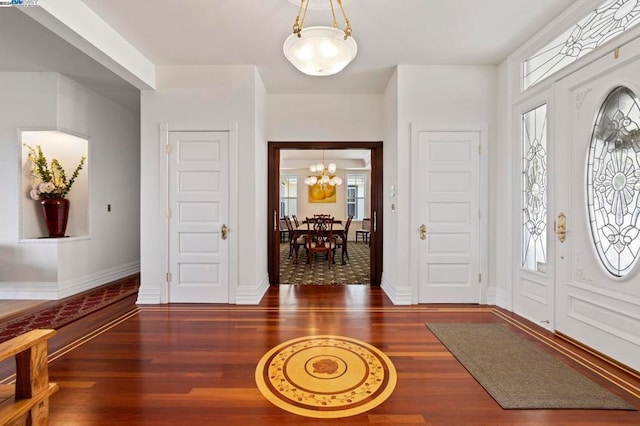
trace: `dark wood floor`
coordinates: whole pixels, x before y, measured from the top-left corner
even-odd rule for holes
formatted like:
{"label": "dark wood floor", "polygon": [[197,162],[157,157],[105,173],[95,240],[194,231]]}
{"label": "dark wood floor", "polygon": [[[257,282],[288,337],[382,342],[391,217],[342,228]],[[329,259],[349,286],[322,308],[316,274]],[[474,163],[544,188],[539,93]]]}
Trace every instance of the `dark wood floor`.
{"label": "dark wood floor", "polygon": [[[59,351],[50,365],[50,379],[60,384],[60,390],[51,399],[51,425],[208,425],[393,424],[468,424],[509,425],[568,424],[579,425],[640,424],[640,411],[573,410],[503,410],[494,401],[425,327],[425,322],[495,322],[502,323],[621,397],[640,408],[640,378],[629,372],[619,370],[590,354],[522,319],[496,308],[473,305],[454,306],[446,305],[393,306],[379,289],[366,286],[273,286],[260,306],[180,305],[141,307],[103,330],[89,340]],[[255,366],[266,351],[286,340],[313,334],[336,334],[363,340],[384,351],[394,363],[399,375],[395,392],[381,405],[364,414],[336,420],[318,420],[290,414],[274,406],[259,393],[254,380]]]}

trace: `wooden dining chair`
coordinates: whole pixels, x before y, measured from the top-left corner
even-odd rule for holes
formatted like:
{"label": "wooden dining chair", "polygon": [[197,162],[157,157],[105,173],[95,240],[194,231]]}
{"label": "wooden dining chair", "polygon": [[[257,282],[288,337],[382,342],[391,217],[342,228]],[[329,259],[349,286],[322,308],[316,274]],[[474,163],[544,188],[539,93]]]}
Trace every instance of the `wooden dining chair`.
{"label": "wooden dining chair", "polygon": [[288,258],[291,258],[295,252],[295,259],[297,264],[299,247],[305,245],[306,238],[305,234],[296,238],[293,225],[291,221],[288,217],[285,217],[286,226],[288,230],[289,240],[290,245]]}
{"label": "wooden dining chair", "polygon": [[356,236],[355,241],[357,244],[358,240],[358,236],[362,236],[363,240],[365,243],[369,243],[370,232],[370,228],[371,222],[370,218],[364,218],[362,221],[362,228],[360,229],[356,229]]}
{"label": "wooden dining chair", "polygon": [[285,217],[280,218],[279,222],[280,242],[287,242],[290,238],[290,232],[287,227],[286,225],[286,221],[288,218],[288,216],[283,216]]}
{"label": "wooden dining chair", "polygon": [[313,266],[314,253],[327,253],[328,268],[331,268],[331,264],[333,260],[333,255],[335,248],[335,241],[333,237],[333,217],[323,218],[325,217],[316,217],[315,221],[307,217],[307,237],[305,243],[310,268],[314,267]]}
{"label": "wooden dining chair", "polygon": [[297,215],[292,215],[292,218],[295,224],[295,226],[296,228],[300,226],[300,224],[298,220]]}
{"label": "wooden dining chair", "polygon": [[[336,249],[339,247],[345,246],[344,254],[348,260],[349,258],[347,246],[348,234],[350,225],[353,218],[353,215],[349,215],[347,219],[344,230],[344,237],[340,236],[335,236]],[[335,248],[334,250],[334,259],[335,257]],[[342,259],[343,261],[342,263],[344,264],[344,259]]]}

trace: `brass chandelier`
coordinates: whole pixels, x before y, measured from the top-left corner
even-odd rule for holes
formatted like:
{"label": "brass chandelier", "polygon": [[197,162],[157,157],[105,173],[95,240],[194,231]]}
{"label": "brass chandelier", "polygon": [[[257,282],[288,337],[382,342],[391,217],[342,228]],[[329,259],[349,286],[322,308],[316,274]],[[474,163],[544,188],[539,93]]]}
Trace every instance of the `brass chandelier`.
{"label": "brass chandelier", "polygon": [[352,36],[352,28],[343,7],[343,0],[335,0],[338,5],[344,21],[345,26],[342,30],[338,28],[334,4],[334,0],[326,0],[329,4],[333,19],[333,26],[320,26],[304,27],[306,15],[311,0],[300,0],[299,9],[293,27],[293,32],[285,41],[283,48],[285,57],[300,71],[308,75],[317,76],[327,76],[335,74],[344,69],[355,57],[357,53],[357,45]]}

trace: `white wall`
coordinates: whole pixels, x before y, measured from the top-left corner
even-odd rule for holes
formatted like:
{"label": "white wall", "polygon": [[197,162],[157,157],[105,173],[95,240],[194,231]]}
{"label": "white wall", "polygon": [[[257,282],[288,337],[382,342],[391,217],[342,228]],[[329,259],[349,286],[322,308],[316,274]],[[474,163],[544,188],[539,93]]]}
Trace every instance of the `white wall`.
{"label": "white wall", "polygon": [[262,248],[268,247],[268,226],[267,222],[268,194],[267,176],[268,170],[268,146],[266,134],[267,120],[267,103],[268,96],[264,85],[259,74],[254,72],[255,88],[255,151],[254,166],[256,183],[255,184],[255,227],[256,231],[255,240],[256,255],[255,282],[260,284],[255,290],[250,286],[245,293],[240,287],[237,295],[236,302],[241,303],[257,302],[258,296],[263,294],[267,289],[269,284],[268,275],[268,257],[262,254],[266,251]]}
{"label": "white wall", "polygon": [[384,135],[383,124],[382,96],[377,94],[367,95],[307,95],[285,94],[270,94],[268,98],[268,108],[267,135],[269,141],[381,141]]}
{"label": "white wall", "polygon": [[[409,209],[409,206],[399,206],[397,195],[391,196],[390,186],[397,188],[399,164],[398,159],[398,116],[399,112],[398,97],[398,70],[396,69],[386,87],[383,96],[384,120],[383,167],[384,195],[383,262],[382,287],[385,292],[393,301],[410,298],[406,294],[402,297],[396,294],[398,255],[398,209]],[[395,212],[391,211],[391,203],[395,204]],[[409,252],[407,247],[405,254]]]}
{"label": "white wall", "polygon": [[[487,126],[489,130],[489,153],[493,148],[495,137],[497,98],[497,66],[421,66],[399,65],[397,71],[397,149],[392,154],[393,146],[385,147],[385,157],[396,155],[397,182],[392,181],[394,167],[389,164],[390,174],[389,180],[385,175],[385,191],[389,191],[389,185],[396,184],[397,214],[396,220],[385,220],[385,235],[390,234],[395,235],[397,240],[397,255],[395,273],[392,267],[385,271],[384,288],[396,304],[416,303],[417,299],[411,299],[409,253],[410,239],[416,237],[418,230],[412,228],[410,221],[411,193],[410,146],[411,124],[434,126],[461,126],[465,125],[480,126]],[[489,199],[495,199],[495,175],[490,170],[488,179],[489,183]],[[393,79],[387,89],[387,96],[392,97],[394,90]],[[393,114],[393,101],[389,98],[387,110]],[[393,131],[393,122],[390,120],[389,130]],[[488,235],[493,235],[493,224]],[[492,218],[491,208],[487,215]]]}
{"label": "white wall", "polygon": [[[238,222],[234,229],[230,229],[230,238],[237,238],[238,250],[243,255],[238,258],[237,282],[230,282],[230,287],[237,291],[235,298],[243,297],[243,304],[252,297],[259,300],[261,291],[266,290],[264,279],[267,275],[266,233],[266,196],[266,192],[267,160],[266,143],[263,139],[264,127],[264,90],[256,76],[257,72],[254,66],[208,66],[186,67],[157,67],[157,91],[142,91],[141,108],[141,150],[142,154],[141,203],[141,244],[142,284],[139,294],[138,303],[167,303],[165,274],[166,220],[164,215],[166,203],[161,177],[161,168],[165,163],[164,143],[161,139],[160,125],[167,124],[172,128],[187,128],[195,126],[201,129],[223,125],[228,128],[230,122],[238,125]],[[258,244],[256,238],[264,240]]]}
{"label": "white wall", "polygon": [[[97,286],[139,271],[139,200],[139,153],[138,149],[139,123],[137,114],[121,106],[57,73],[3,73],[0,82],[0,143],[3,180],[8,184],[0,186],[0,194],[12,201],[10,209],[0,209],[0,298],[26,298],[59,299]],[[21,191],[21,147],[17,130],[62,130],[87,136],[90,141],[91,178],[88,192],[90,198],[89,211],[90,233],[81,239],[64,239],[20,241],[21,201],[29,195]],[[106,202],[112,202],[113,212],[106,214]]]}

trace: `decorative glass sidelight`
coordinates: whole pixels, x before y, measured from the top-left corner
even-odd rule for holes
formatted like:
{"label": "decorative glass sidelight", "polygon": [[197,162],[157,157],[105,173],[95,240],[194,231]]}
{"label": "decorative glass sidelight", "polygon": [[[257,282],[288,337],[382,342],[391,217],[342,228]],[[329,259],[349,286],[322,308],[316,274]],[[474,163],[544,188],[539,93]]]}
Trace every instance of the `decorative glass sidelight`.
{"label": "decorative glass sidelight", "polygon": [[537,52],[531,57],[524,61],[523,81],[525,90],[552,74],[568,65],[613,38],[621,34],[640,22],[640,0],[606,0],[599,7],[572,27]]}
{"label": "decorative glass sidelight", "polygon": [[544,272],[546,265],[547,239],[546,235],[547,219],[547,105],[544,104],[522,115],[522,150],[523,154],[522,173],[522,186],[523,190],[522,211],[523,231],[522,240],[523,244],[522,257],[522,264],[523,268],[534,271]]}
{"label": "decorative glass sidelight", "polygon": [[592,134],[587,163],[587,198],[592,237],[599,257],[605,267],[613,276],[622,277],[629,273],[637,262],[640,251],[640,220],[640,104],[638,98],[630,89],[621,86],[616,88],[607,96],[596,118]]}

